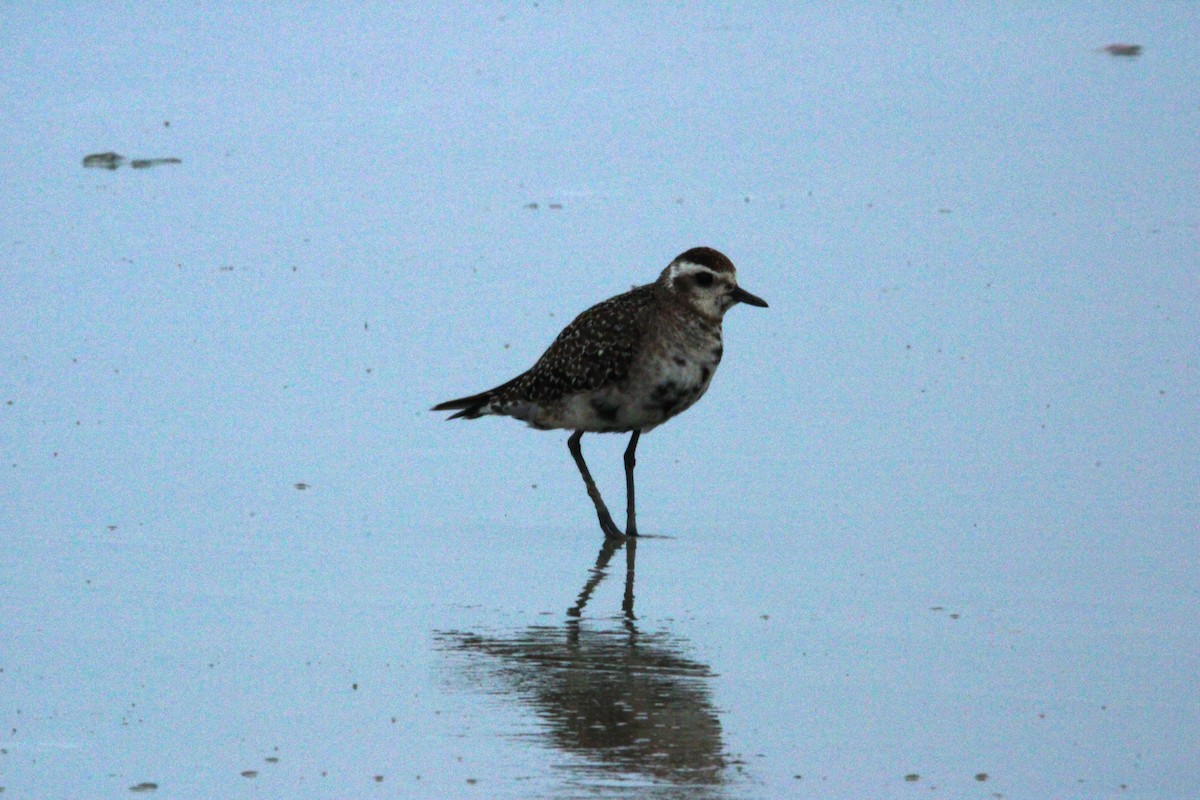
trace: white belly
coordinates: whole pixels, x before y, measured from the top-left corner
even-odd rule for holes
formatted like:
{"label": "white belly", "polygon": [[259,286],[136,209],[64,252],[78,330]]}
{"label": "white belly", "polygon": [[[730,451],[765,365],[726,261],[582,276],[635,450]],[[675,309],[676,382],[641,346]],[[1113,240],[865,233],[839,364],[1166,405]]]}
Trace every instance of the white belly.
{"label": "white belly", "polygon": [[709,352],[704,360],[692,360],[676,355],[651,360],[641,365],[621,384],[571,396],[559,402],[527,408],[518,416],[537,428],[560,428],[593,432],[621,432],[635,430],[649,430],[690,407],[706,392],[719,360]]}

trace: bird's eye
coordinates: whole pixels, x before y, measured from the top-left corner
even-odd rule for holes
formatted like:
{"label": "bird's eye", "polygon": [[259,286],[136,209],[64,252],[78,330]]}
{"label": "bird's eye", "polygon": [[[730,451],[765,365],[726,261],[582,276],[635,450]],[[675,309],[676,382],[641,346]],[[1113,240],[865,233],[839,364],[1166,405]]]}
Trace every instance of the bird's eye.
{"label": "bird's eye", "polygon": [[712,286],[714,277],[710,272],[700,272],[696,274],[694,279],[697,286],[704,288]]}

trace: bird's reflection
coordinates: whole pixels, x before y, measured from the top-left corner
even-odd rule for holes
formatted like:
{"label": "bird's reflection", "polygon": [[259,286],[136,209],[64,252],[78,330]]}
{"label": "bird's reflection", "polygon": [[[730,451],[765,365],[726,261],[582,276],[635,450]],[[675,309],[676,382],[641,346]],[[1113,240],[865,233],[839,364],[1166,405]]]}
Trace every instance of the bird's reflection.
{"label": "bird's reflection", "polygon": [[[686,641],[666,632],[640,632],[633,612],[635,541],[607,540],[563,626],[533,626],[504,635],[488,635],[459,631],[438,633],[441,648],[451,656],[458,684],[515,698],[539,718],[547,744],[572,757],[572,784],[603,785],[610,792],[624,787],[637,797],[723,797],[726,764],[720,723],[710,695],[711,668],[686,656]],[[626,553],[625,588],[621,615],[601,622],[583,621],[582,614],[592,594],[608,573],[609,562],[623,547]]]}
{"label": "bird's reflection", "polygon": [[632,538],[627,540],[613,537],[606,537],[589,578],[580,592],[575,603],[567,612],[568,616],[576,619],[580,617],[594,590],[608,574],[608,565],[614,554],[624,547],[626,551],[626,577],[622,608],[625,618],[630,621],[634,620],[634,587],[637,540]]}

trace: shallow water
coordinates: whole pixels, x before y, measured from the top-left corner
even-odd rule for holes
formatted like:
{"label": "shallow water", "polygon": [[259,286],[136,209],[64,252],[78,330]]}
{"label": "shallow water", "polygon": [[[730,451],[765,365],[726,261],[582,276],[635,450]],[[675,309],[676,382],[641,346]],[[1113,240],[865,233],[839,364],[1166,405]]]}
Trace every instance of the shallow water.
{"label": "shallow water", "polygon": [[[537,5],[449,11],[361,9],[338,14],[156,9],[81,21],[69,8],[5,8],[0,219],[0,784],[6,796],[305,797],[1189,797],[1200,793],[1200,637],[1195,622],[1200,590],[1200,303],[1196,302],[1195,86],[1200,23],[1191,7],[930,10],[597,9]],[[655,276],[675,253],[702,243],[725,251],[769,309],[733,309],[725,320],[725,360],[703,400],[638,446],[639,541],[605,546],[561,432],[533,432],[507,420],[445,423],[429,406],[501,382],[527,367],[575,312]],[[585,436],[583,449],[611,508],[623,508],[622,437]],[[84,169],[87,154],[178,157],[161,169]],[[1112,42],[1142,45],[1138,56],[1109,56]]]}
{"label": "shallow water", "polygon": [[[178,796],[227,795],[252,779],[260,792],[321,796],[367,792],[380,779],[391,793],[506,796],[819,796],[900,791],[910,780],[952,795],[1115,794],[1125,785],[1152,796],[1173,791],[1171,776],[1194,746],[1175,734],[1193,724],[1188,690],[1196,647],[1191,596],[1159,587],[1154,594],[1114,586],[1107,601],[1086,600],[1067,581],[1080,552],[1056,554],[1006,570],[963,568],[920,553],[838,564],[833,554],[785,552],[751,558],[737,540],[720,542],[713,531],[599,549],[593,531],[444,531],[416,536],[402,529],[348,536],[295,509],[298,519],[276,530],[214,530],[201,537],[174,537],[165,529],[21,540],[10,562],[41,567],[6,575],[6,784],[13,793],[63,797],[83,790],[114,793],[149,781]],[[1134,575],[1138,565],[1106,557],[1107,566]]]}

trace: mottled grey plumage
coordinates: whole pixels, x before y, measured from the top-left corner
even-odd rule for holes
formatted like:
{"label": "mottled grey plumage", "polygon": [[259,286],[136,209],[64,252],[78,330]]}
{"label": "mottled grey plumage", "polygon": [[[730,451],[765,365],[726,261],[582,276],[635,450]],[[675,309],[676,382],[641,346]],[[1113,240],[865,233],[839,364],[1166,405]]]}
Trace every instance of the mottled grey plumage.
{"label": "mottled grey plumage", "polygon": [[[646,331],[651,324],[656,306],[653,283],[606,300],[583,312],[563,330],[532,368],[508,382],[481,394],[441,404],[435,410],[465,408],[450,418],[476,418],[485,414],[510,415],[516,407],[557,402],[567,397],[624,381]],[[530,421],[534,427],[541,427],[535,421]]]}
{"label": "mottled grey plumage", "polygon": [[699,247],[687,251],[673,260],[654,283],[635,288],[591,307],[576,318],[560,334],[532,368],[513,379],[483,393],[441,403],[434,410],[457,410],[450,418],[474,419],[487,414],[504,415],[520,419],[539,429],[563,428],[576,431],[568,442],[607,535],[621,535],[607,511],[582,458],[578,441],[584,432],[633,432],[626,456],[628,515],[626,535],[636,535],[633,496],[633,466],[637,437],[694,404],[706,391],[723,353],[721,326],[723,314],[738,301],[766,308],[767,303],[737,286],[735,269],[727,257],[712,248]]}

